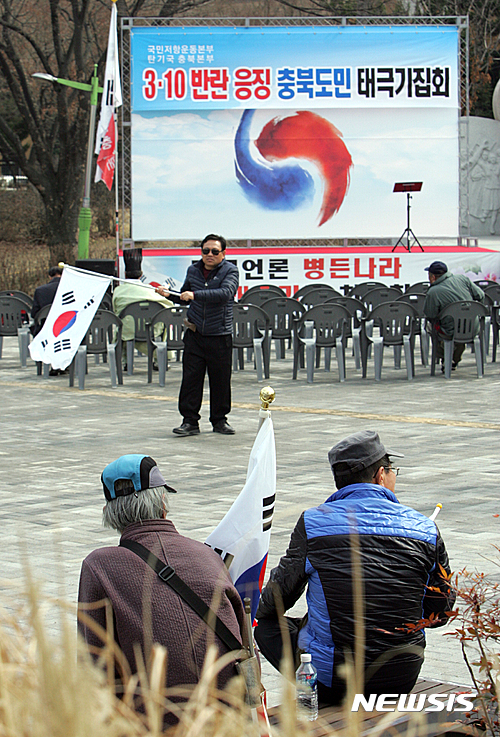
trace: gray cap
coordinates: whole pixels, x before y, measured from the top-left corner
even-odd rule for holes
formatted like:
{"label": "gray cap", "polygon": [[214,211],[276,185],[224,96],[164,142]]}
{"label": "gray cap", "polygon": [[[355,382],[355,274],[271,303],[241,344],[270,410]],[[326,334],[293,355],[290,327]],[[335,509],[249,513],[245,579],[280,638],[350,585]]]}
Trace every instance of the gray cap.
{"label": "gray cap", "polygon": [[338,443],[329,451],[328,456],[332,471],[338,463],[347,464],[344,473],[355,473],[361,471],[382,458],[385,455],[403,458],[403,454],[386,449],[380,440],[378,433],[370,430],[365,430],[353,434]]}

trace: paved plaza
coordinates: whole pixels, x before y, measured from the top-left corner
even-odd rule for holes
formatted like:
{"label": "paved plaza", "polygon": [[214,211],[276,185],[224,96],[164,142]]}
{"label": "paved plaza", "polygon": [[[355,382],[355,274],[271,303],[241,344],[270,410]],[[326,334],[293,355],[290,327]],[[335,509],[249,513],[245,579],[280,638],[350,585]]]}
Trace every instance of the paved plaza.
{"label": "paved plaza", "polygon": [[[178,490],[170,515],[179,531],[203,542],[227,511],[244,484],[248,457],[258,426],[259,384],[251,364],[233,375],[233,410],[229,418],[238,433],[231,438],[212,433],[205,394],[200,435],[181,439],[170,432],[180,421],[176,405],[182,365],[172,362],[164,389],[158,386],[158,373],[148,386],[146,358],[136,358],[134,376],[124,376],[124,385],[112,390],[107,366],[90,360],[85,390],[69,389],[67,376],[45,379],[36,375],[35,363],[28,359],[28,368],[21,369],[16,339],[4,339],[4,350],[0,365],[0,468],[3,530],[1,604],[8,608],[23,580],[23,551],[27,551],[30,569],[48,596],[65,595],[70,602],[75,602],[81,561],[95,547],[117,543],[117,535],[101,526],[103,499],[100,475],[105,465],[123,453],[148,453],[155,459],[168,482]],[[416,350],[416,378],[408,383],[405,369],[394,370],[391,353],[386,351],[381,383],[373,380],[373,361],[369,363],[368,378],[363,380],[348,355],[346,383],[339,383],[334,359],[331,374],[318,369],[314,383],[308,386],[304,369],[293,382],[291,354],[281,362],[272,357],[270,383],[277,393],[273,409],[277,454],[277,500],[271,539],[268,569],[276,564],[287,545],[292,528],[303,509],[320,503],[335,490],[326,454],[332,445],[348,434],[366,428],[378,430],[386,446],[405,453],[396,489],[399,500],[430,516],[438,501],[444,506],[437,520],[455,572],[466,566],[493,573],[500,580],[495,544],[499,543],[500,513],[500,421],[497,402],[500,388],[500,364],[487,363],[484,378],[477,380],[474,357],[468,349],[458,370],[447,380],[440,374],[431,379]],[[459,643],[440,630],[430,632],[422,676],[469,684],[470,678],[462,660]],[[278,680],[266,665],[263,678],[273,704],[279,699]],[[57,609],[48,611],[49,628],[56,636],[58,625]],[[305,611],[304,599],[292,610],[298,615]]]}

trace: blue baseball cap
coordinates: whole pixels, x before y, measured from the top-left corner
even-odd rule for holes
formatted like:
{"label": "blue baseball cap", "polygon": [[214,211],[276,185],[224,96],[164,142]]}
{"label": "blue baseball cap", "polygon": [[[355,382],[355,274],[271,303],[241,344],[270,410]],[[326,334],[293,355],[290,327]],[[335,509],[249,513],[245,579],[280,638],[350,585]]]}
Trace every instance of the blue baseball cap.
{"label": "blue baseball cap", "polygon": [[431,263],[429,267],[425,267],[424,271],[425,270],[434,275],[438,275],[448,272],[448,267],[444,262],[438,261],[434,261],[436,262]]}
{"label": "blue baseball cap", "polygon": [[[175,489],[167,485],[156,463],[151,457],[141,454],[128,454],[121,457],[106,466],[101,476],[105,498],[109,501],[120,496],[124,496],[151,488],[163,486],[168,492],[176,493]],[[129,484],[124,484],[120,490],[115,489],[116,480],[129,481]]]}

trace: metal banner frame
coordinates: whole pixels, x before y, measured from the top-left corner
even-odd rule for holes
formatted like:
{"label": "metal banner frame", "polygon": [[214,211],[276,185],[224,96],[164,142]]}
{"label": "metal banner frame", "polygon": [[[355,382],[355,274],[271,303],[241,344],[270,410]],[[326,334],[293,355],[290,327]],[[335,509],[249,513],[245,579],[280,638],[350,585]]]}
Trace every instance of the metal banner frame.
{"label": "metal banner frame", "polygon": [[[121,66],[123,93],[123,105],[120,109],[121,117],[121,165],[120,169],[121,219],[120,230],[122,247],[126,248],[132,246],[131,233],[132,182],[131,179],[131,30],[136,27],[196,27],[211,26],[218,27],[259,26],[266,27],[287,26],[291,27],[312,26],[438,26],[455,25],[459,30],[459,56],[460,94],[462,113],[468,120],[469,112],[469,25],[467,16],[355,16],[343,16],[341,17],[291,17],[183,18],[171,17],[159,18],[153,17],[139,18],[125,17],[121,18]],[[243,247],[289,247],[309,245],[305,240],[278,240],[270,239],[255,241],[231,241],[232,245]],[[394,245],[390,239],[330,239],[321,240],[324,246]],[[470,235],[469,202],[468,181],[466,194],[467,208],[467,234]],[[187,241],[176,246],[188,245],[192,241]],[[468,149],[468,124],[466,137]]]}

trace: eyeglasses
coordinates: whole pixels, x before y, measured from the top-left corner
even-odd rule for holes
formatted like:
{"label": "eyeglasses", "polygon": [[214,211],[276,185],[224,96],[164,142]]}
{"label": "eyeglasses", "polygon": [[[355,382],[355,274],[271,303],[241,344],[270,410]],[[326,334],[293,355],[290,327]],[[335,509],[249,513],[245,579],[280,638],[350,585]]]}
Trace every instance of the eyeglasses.
{"label": "eyeglasses", "polygon": [[400,472],[401,469],[398,467],[384,467],[384,470],[387,472],[391,471],[397,476],[399,476]]}
{"label": "eyeglasses", "polygon": [[221,250],[214,248],[208,248],[208,247],[202,249],[202,253],[205,255],[207,255],[210,253],[215,256],[218,256],[221,252]]}

